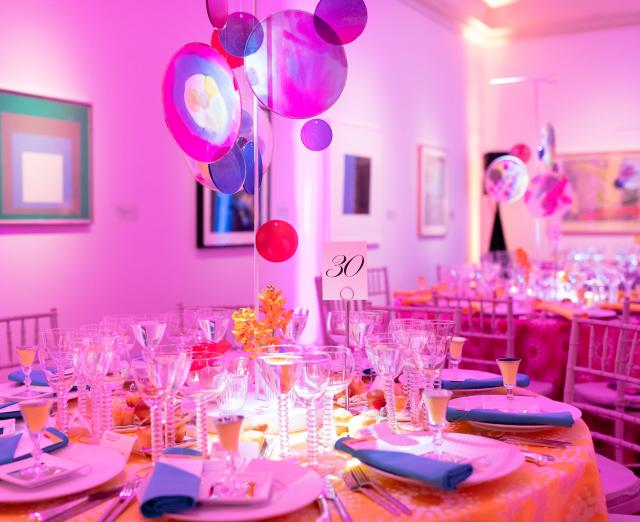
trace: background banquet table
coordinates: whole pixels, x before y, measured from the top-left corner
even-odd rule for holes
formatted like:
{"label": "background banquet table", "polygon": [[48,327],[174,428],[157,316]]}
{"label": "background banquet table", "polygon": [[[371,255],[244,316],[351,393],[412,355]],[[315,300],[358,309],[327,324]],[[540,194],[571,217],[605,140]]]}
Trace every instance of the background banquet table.
{"label": "background banquet table", "polygon": [[[499,480],[459,490],[453,493],[401,483],[392,479],[376,477],[377,481],[413,509],[413,516],[398,517],[404,520],[462,521],[475,520],[490,520],[494,522],[527,521],[575,521],[594,522],[607,520],[605,499],[596,464],[594,451],[589,430],[583,421],[579,420],[571,429],[555,429],[544,436],[572,442],[564,449],[545,449],[541,451],[554,456],[556,461],[543,467],[527,462],[515,472]],[[340,480],[335,485],[354,521],[389,521],[390,514],[362,495],[348,491]],[[13,522],[26,519],[35,506],[29,505],[4,505],[0,514],[0,522]],[[315,521],[320,513],[314,503],[299,511],[272,520],[285,522],[304,521]],[[101,487],[115,486],[134,476],[139,468],[148,464],[148,460],[132,455],[126,469],[126,477],[121,476]],[[145,519],[139,514],[139,506],[136,501],[118,520],[122,522],[141,522]],[[106,503],[69,520],[81,522],[94,521],[99,517]],[[449,427],[454,431],[469,433],[481,433],[464,423]],[[49,507],[60,502],[38,504],[39,508]],[[339,520],[334,512],[332,520]]]}

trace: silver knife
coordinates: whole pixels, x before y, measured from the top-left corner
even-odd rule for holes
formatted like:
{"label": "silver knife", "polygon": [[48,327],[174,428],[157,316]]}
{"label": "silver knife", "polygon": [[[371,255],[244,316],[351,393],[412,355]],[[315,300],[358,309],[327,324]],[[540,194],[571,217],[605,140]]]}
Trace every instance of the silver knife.
{"label": "silver knife", "polygon": [[105,522],[115,522],[120,515],[128,508],[128,506],[136,500],[136,495],[134,494],[125,500],[120,503],[111,513]]}
{"label": "silver knife", "polygon": [[331,517],[327,502],[323,493],[318,497],[317,501],[320,511],[320,516],[317,520],[320,522],[331,522]]}
{"label": "silver knife", "polygon": [[325,479],[325,485],[324,489],[323,494],[326,498],[334,502],[340,516],[343,522],[353,522],[341,499],[338,495],[333,485],[328,479]]}
{"label": "silver knife", "polygon": [[122,488],[117,487],[106,490],[97,492],[77,498],[55,507],[41,511],[32,512],[29,517],[29,521],[36,522],[62,522],[75,515],[98,505],[108,499],[116,496]]}

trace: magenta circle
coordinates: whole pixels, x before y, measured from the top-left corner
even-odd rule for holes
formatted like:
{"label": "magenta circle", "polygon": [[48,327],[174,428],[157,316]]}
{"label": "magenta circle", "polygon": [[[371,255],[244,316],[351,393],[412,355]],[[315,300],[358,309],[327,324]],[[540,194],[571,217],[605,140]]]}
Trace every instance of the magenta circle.
{"label": "magenta circle", "polygon": [[256,41],[262,41],[256,52],[246,57],[244,65],[246,74],[253,92],[264,106],[283,116],[291,118],[311,118],[325,111],[337,101],[345,86],[347,75],[347,62],[344,48],[340,45],[333,45],[320,37],[316,29],[317,23],[327,31],[332,30],[322,19],[315,22],[312,14],[296,10],[286,10],[271,15],[260,23],[261,33],[256,26],[247,43],[247,48],[253,48]]}
{"label": "magenta circle", "polygon": [[172,58],[165,72],[162,89],[164,114],[167,127],[182,150],[195,160],[208,163],[214,162],[225,156],[232,148],[239,134],[241,119],[241,102],[237,83],[231,69],[221,55],[205,44],[197,43],[190,43],[181,48]]}
{"label": "magenta circle", "polygon": [[226,24],[228,13],[228,0],[206,0],[207,15],[213,27],[217,29],[222,29]]}
{"label": "magenta circle", "polygon": [[301,139],[306,148],[313,151],[320,151],[326,149],[331,143],[333,135],[330,125],[325,121],[321,119],[312,119],[305,123],[301,130]]}
{"label": "magenta circle", "polygon": [[320,0],[315,10],[316,21],[320,19],[330,26],[333,31],[327,31],[325,25],[320,23],[316,23],[316,28],[320,36],[329,43],[336,45],[347,44],[355,40],[364,30],[367,23],[368,15],[366,6],[363,0]]}

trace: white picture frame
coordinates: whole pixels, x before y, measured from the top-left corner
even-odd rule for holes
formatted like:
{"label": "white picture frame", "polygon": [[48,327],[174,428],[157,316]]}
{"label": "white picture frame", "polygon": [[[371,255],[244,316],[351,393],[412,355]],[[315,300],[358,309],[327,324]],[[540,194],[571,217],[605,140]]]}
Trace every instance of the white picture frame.
{"label": "white picture frame", "polygon": [[418,145],[418,181],[417,232],[419,237],[443,237],[447,235],[448,208],[447,185],[447,154],[444,149],[428,145]]}

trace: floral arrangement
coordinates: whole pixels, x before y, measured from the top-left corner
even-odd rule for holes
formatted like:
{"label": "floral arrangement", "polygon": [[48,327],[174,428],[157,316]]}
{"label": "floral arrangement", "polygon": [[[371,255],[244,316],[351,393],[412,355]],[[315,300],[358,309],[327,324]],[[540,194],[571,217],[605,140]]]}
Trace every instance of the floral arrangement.
{"label": "floral arrangement", "polygon": [[293,312],[285,308],[286,300],[280,290],[276,290],[273,286],[269,285],[259,294],[260,306],[260,312],[264,318],[259,319],[259,314],[254,308],[240,308],[233,313],[232,318],[234,324],[233,333],[237,341],[243,345],[245,350],[255,355],[259,354],[263,347],[279,343],[283,341],[281,333],[285,331]]}

